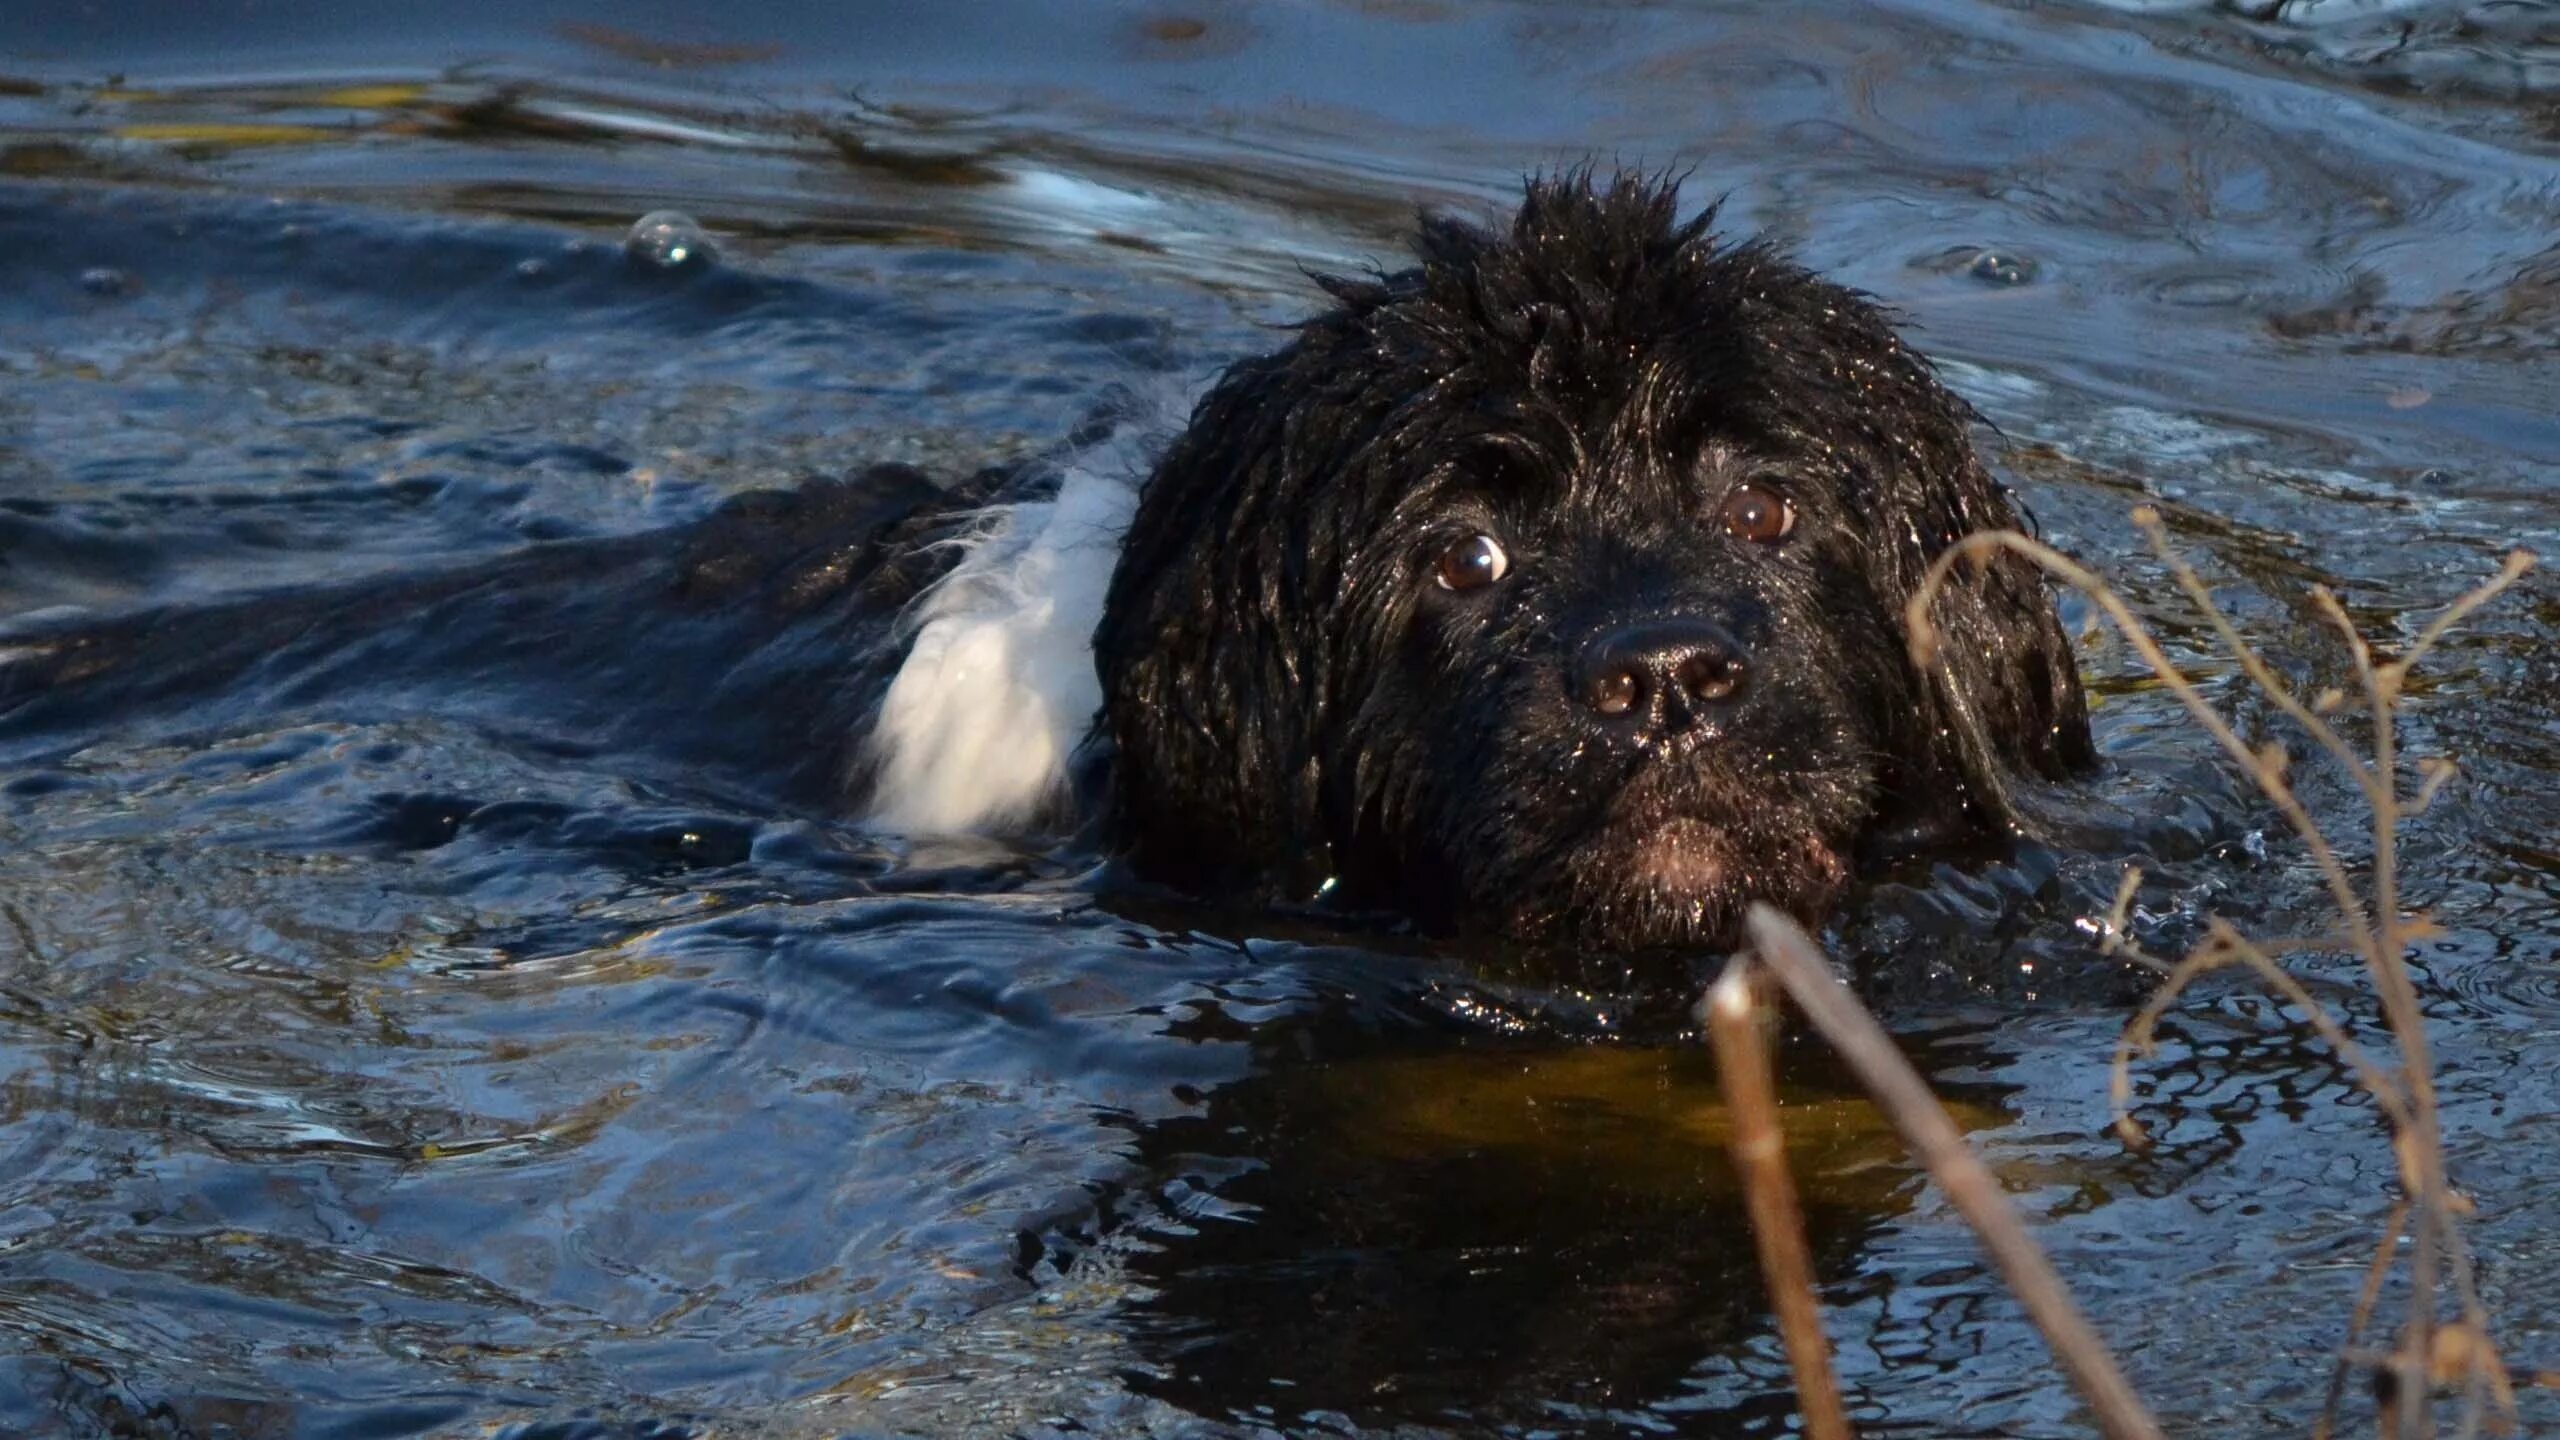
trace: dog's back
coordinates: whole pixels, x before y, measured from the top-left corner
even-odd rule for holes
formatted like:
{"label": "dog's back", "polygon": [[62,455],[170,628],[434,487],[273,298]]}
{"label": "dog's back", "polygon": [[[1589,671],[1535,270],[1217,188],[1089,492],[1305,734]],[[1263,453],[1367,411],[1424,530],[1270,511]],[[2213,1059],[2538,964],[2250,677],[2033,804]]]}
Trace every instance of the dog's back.
{"label": "dog's back", "polygon": [[573,749],[622,747],[663,757],[675,772],[769,791],[820,810],[843,808],[867,728],[904,648],[896,616],[953,564],[955,519],[1019,478],[1016,470],[991,470],[949,487],[908,466],[882,465],[787,490],[742,494],[687,527],[621,537],[550,543],[438,573],[267,593],[196,609],[164,608],[98,622],[57,618],[0,629],[0,750],[35,755],[99,738],[214,733],[294,715],[349,719],[417,712],[522,733]]}

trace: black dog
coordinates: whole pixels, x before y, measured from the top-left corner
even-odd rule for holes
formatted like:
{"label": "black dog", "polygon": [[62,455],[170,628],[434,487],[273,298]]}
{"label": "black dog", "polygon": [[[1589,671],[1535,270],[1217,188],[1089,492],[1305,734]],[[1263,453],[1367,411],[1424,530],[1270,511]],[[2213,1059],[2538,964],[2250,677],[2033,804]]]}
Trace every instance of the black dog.
{"label": "black dog", "polygon": [[1869,850],[1995,834],[2012,822],[2005,776],[2059,777],[2094,761],[2075,666],[2039,575],[2012,557],[1958,578],[1935,612],[1948,641],[1929,674],[1907,659],[1900,616],[1932,557],[1964,534],[2017,521],[1968,439],[1970,415],[1867,301],[1752,244],[1719,244],[1706,217],[1677,221],[1672,186],[1624,177],[1598,194],[1584,176],[1533,184],[1507,237],[1444,220],[1424,223],[1418,268],[1378,279],[1325,281],[1337,303],[1276,354],[1233,366],[1152,473],[1123,552],[1095,644],[1117,766],[1113,831],[1143,869],[1202,888],[1302,886],[1311,873],[1431,922],[1616,948],[1727,944],[1754,898],[1814,917]]}
{"label": "black dog", "polygon": [[1858,866],[1883,852],[1997,836],[2013,823],[2011,776],[2058,777],[2093,763],[2075,666],[2038,575],[2011,558],[1959,574],[1935,611],[1947,642],[1927,673],[1908,659],[1899,617],[1931,559],[1963,534],[2016,521],[1969,441],[1970,415],[1864,298],[1677,214],[1671,183],[1575,176],[1534,183],[1508,235],[1426,220],[1414,270],[1323,283],[1336,302],[1279,351],[1229,368],[1134,489],[1096,467],[990,472],[953,488],[896,467],[732,504],[682,534],[537,547],[479,570],[0,640],[0,749],[190,694],[193,724],[329,703],[467,711],[497,681],[550,688],[494,713],[549,716],[591,748],[624,737],[681,752],[687,769],[755,773],[904,829],[1055,827],[1076,742],[1108,775],[1102,834],[1144,874],[1204,893],[1397,909],[1428,925],[1619,949],[1728,944],[1751,899],[1818,916]]}

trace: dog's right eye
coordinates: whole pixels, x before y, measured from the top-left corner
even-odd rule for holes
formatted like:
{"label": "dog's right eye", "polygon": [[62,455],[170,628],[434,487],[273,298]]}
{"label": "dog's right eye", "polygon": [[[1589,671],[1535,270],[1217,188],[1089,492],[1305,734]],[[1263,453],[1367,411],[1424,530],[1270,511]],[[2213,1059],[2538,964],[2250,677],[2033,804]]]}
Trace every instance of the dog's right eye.
{"label": "dog's right eye", "polygon": [[1508,572],[1509,564],[1507,554],[1493,537],[1480,533],[1466,537],[1444,551],[1436,565],[1436,580],[1442,588],[1453,591],[1469,591],[1489,585],[1499,580]]}

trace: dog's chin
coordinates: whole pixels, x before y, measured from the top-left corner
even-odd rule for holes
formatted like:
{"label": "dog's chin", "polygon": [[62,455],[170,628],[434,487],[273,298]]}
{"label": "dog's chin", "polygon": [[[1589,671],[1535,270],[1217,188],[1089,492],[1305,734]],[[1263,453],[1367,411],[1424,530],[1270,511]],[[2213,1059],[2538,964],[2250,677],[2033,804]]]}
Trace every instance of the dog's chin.
{"label": "dog's chin", "polygon": [[1731,887],[1735,877],[1747,868],[1744,858],[1737,854],[1730,834],[1700,817],[1675,816],[1649,827],[1637,827],[1636,837],[1627,847],[1627,868],[1632,883],[1670,897],[1711,895]]}
{"label": "dog's chin", "polygon": [[1536,943],[1622,951],[1659,949],[1730,950],[1743,944],[1743,917],[1754,902],[1768,903],[1812,924],[1830,910],[1851,877],[1844,849],[1811,814],[1774,796],[1755,804],[1625,805],[1542,868],[1544,873],[1505,887],[1503,928],[1516,938]]}

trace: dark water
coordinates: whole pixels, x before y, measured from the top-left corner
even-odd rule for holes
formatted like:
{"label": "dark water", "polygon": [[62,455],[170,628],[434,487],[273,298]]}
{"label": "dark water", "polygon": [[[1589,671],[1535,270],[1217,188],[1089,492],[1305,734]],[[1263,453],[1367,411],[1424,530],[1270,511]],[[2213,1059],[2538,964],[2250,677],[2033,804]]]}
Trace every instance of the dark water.
{"label": "dark water", "polygon": [[[2011,443],[2006,462],[2051,538],[2105,568],[2224,695],[2238,693],[2123,518],[2158,501],[2252,637],[2314,686],[2346,676],[2300,594],[2322,582],[2393,639],[2520,542],[2560,552],[2560,18],[2522,4],[1303,4],[666,7],[524,0],[375,19],[332,3],[57,4],[0,11],[0,617],[15,627],[436,573],[540,540],[642,534],[795,477],[894,459],[949,475],[1055,445],[1111,388],[1194,384],[1308,302],[1300,268],[1387,259],[1412,203],[1498,204],[1524,169],[1595,155],[1698,167],[1693,190],[1902,308]],[[460,668],[408,689],[321,688],[0,737],[0,1431],[165,1436],[463,1435],[580,1417],[735,1434],[1772,1434],[1790,1417],[1701,1051],[1607,994],[1393,943],[1096,898],[1089,855],[899,846],[696,775],[625,728],[564,736],[576,704],[473,689]],[[2088,649],[2111,776],[2085,796],[2086,845],[1877,886],[1839,933],[2176,1434],[2305,1434],[2390,1193],[2386,1141],[2340,1065],[2241,989],[2202,991],[2142,1079],[2149,1154],[2107,1138],[2103,1065],[2134,990],[2090,953],[2083,925],[2129,856],[2160,872],[2143,904],[2165,942],[2214,909],[2270,934],[2320,925],[2315,880],[2116,647]],[[2413,747],[2456,751],[2468,777],[2407,834],[2409,893],[2446,931],[2419,956],[2444,1074],[2453,1175],[2478,1199],[2483,1285],[2515,1359],[2560,1364],[2559,590],[2536,579],[2450,642],[2408,712]],[[2063,1436],[2086,1427],[1967,1237],[1817,1054],[1794,1056],[1799,1152],[1851,1405],[1869,1434]],[[669,206],[710,227],[719,263],[660,271],[621,252],[633,218]],[[2312,775],[2321,817],[2356,828],[2342,784]]]}

